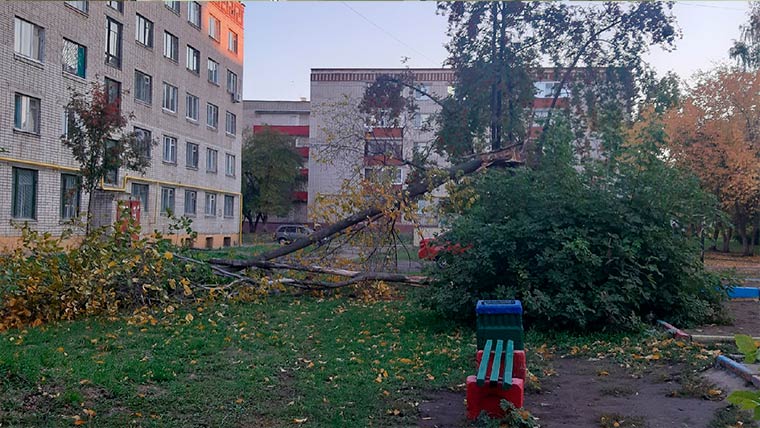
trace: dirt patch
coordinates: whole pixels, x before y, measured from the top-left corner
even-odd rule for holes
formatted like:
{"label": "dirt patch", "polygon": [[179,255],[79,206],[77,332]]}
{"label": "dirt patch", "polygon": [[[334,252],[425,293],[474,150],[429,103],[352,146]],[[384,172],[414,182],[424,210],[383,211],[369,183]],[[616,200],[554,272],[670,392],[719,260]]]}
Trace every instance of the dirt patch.
{"label": "dirt patch", "polygon": [[632,375],[617,365],[607,361],[592,361],[568,358],[555,360],[553,365],[558,375],[544,379],[541,393],[530,393],[525,396],[526,408],[539,418],[542,428],[568,427],[585,428],[597,428],[613,415],[638,422],[637,426],[656,428],[678,427],[707,428],[716,411],[726,406],[723,402],[708,401],[703,399],[678,397],[682,387],[678,382],[681,376],[681,367],[662,364],[653,366],[642,375]]}
{"label": "dirt patch", "polygon": [[467,425],[466,416],[465,391],[457,392],[446,390],[440,391],[430,391],[425,393],[419,404],[418,408],[420,416],[419,428],[460,428]]}
{"label": "dirt patch", "polygon": [[725,303],[726,310],[733,321],[732,325],[708,325],[686,330],[689,334],[712,335],[723,335],[732,336],[735,334],[746,334],[754,336],[760,336],[760,302],[756,301],[730,301]]}

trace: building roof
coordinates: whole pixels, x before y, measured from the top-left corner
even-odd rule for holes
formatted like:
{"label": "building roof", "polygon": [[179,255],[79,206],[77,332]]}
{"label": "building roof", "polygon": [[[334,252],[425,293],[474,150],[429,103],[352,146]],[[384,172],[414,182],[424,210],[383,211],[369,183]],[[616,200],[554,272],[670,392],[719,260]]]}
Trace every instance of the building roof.
{"label": "building roof", "polygon": [[310,111],[310,101],[278,100],[243,100],[243,107],[244,111],[249,110],[260,113],[277,113],[284,114],[288,113],[299,114],[308,114]]}

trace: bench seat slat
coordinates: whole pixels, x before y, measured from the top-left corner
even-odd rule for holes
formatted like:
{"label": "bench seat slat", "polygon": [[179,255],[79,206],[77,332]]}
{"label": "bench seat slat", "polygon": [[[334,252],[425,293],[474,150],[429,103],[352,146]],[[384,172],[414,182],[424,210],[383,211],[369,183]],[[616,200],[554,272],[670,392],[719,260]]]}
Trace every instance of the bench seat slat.
{"label": "bench seat slat", "polygon": [[502,385],[503,389],[509,389],[512,385],[512,374],[514,351],[514,343],[512,340],[508,340],[506,354],[504,372],[503,381]]}
{"label": "bench seat slat", "polygon": [[492,340],[487,340],[484,347],[482,357],[477,375],[477,380],[476,382],[478,386],[483,386],[485,383],[485,379],[490,358],[491,350],[493,344]]}
{"label": "bench seat slat", "polygon": [[496,340],[496,346],[491,370],[490,383],[493,387],[497,384],[500,372],[502,358],[503,358],[503,347],[504,343],[503,340]]}

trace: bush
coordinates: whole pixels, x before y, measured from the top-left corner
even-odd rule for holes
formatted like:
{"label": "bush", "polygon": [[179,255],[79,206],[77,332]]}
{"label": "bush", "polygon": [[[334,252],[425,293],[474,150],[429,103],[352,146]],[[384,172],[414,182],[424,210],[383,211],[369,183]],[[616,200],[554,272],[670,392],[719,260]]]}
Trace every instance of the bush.
{"label": "bush", "polygon": [[[157,233],[140,237],[139,225],[131,221],[122,221],[110,227],[92,231],[82,238],[80,244],[64,249],[64,242],[71,236],[70,232],[58,237],[33,230],[26,225],[21,226],[21,245],[10,254],[0,259],[0,293],[0,330],[28,325],[36,325],[58,320],[68,320],[87,315],[113,315],[121,308],[131,308],[166,302],[172,298],[184,298],[193,294],[189,284],[198,280],[213,281],[212,275],[208,269],[178,261],[173,254],[178,250],[169,240]],[[186,221],[179,221],[179,228],[189,227]]]}
{"label": "bush", "polygon": [[638,146],[626,153],[626,160],[600,171],[572,168],[567,160],[548,159],[540,170],[487,171],[465,187],[463,193],[476,195],[463,206],[446,239],[468,248],[463,254],[448,258],[448,267],[431,270],[434,282],[424,293],[424,303],[446,315],[469,321],[473,316],[477,299],[522,299],[526,323],[553,329],[603,329],[636,328],[643,321],[666,319],[682,327],[716,318],[726,294],[718,278],[704,271],[699,249],[681,226],[697,222],[699,215],[708,216],[704,208],[712,205],[693,180],[674,169],[645,147]]}

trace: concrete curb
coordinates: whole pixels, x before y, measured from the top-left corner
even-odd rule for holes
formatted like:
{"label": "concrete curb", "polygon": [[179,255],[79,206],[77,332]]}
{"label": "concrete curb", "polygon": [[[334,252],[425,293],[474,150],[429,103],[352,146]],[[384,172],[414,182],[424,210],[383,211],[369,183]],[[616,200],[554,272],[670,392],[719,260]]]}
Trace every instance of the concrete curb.
{"label": "concrete curb", "polygon": [[677,339],[682,339],[686,340],[691,341],[692,337],[691,335],[662,320],[658,320],[657,323],[665,329],[670,334]]}
{"label": "concrete curb", "polygon": [[747,382],[751,383],[756,388],[760,388],[760,376],[756,375],[748,368],[744,365],[730,358],[723,355],[719,355],[716,360],[716,366],[723,368],[739,377]]}

